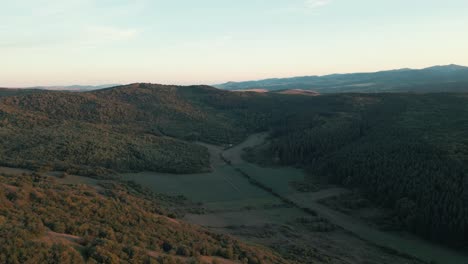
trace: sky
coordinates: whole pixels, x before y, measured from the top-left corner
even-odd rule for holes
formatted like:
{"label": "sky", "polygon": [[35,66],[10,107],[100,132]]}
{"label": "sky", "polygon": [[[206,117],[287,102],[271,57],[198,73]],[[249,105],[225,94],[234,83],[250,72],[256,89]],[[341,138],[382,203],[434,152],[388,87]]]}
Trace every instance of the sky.
{"label": "sky", "polygon": [[170,84],[214,84],[226,82],[269,78],[353,72],[365,72],[401,68],[421,68],[434,65],[453,64],[468,65],[468,0],[235,0],[16,0],[12,1],[0,0],[0,87],[14,87],[81,84],[88,85],[146,82]]}

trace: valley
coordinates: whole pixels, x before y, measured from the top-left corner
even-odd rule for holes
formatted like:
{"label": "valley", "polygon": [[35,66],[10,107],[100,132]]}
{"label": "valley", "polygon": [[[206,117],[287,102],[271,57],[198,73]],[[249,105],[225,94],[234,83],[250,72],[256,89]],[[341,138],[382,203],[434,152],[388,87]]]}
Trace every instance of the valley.
{"label": "valley", "polygon": [[[18,93],[14,91],[0,96],[0,165],[13,169],[4,169],[5,181],[32,181],[32,192],[44,192],[46,187],[58,197],[64,194],[61,190],[76,191],[78,201],[91,202],[81,188],[86,185],[103,200],[102,206],[113,204],[116,200],[141,199],[157,205],[158,210],[152,219],[165,218],[188,223],[236,240],[218,248],[212,240],[208,251],[191,243],[177,245],[181,250],[163,246],[165,241],[141,240],[139,248],[148,250],[154,258],[163,256],[175,260],[181,257],[219,257],[236,261],[248,259],[257,264],[253,248],[233,247],[237,253],[231,254],[232,243],[246,243],[253,246],[261,245],[260,258],[295,263],[463,263],[466,258],[462,253],[466,247],[466,186],[468,97],[461,93],[419,94],[341,94],[310,96],[295,94],[222,91],[208,86],[172,86],[139,83],[89,92],[38,91],[34,93]],[[35,241],[46,234],[59,234],[54,241],[61,241],[68,236],[81,237],[90,233],[87,229],[59,222],[67,217],[64,212],[55,223],[44,220],[49,205],[43,199],[29,199],[29,194],[8,184],[0,197],[7,206],[15,206],[22,212],[34,204],[42,210],[27,212],[41,228],[28,236]],[[358,192],[386,224],[384,228],[358,215],[360,203],[347,208],[339,204],[354,203],[352,195]],[[122,260],[132,256],[115,249],[128,245],[124,240],[118,240],[119,247],[113,247],[111,241],[111,251],[94,256],[101,258],[108,253]],[[80,249],[94,250],[101,233],[91,232],[91,237],[80,244]],[[25,220],[7,210],[9,224]],[[104,218],[125,220],[126,210],[121,219],[113,211]],[[108,223],[121,233],[129,228]],[[39,182],[52,180],[51,185],[33,183],[40,175]],[[72,200],[61,209],[75,206]],[[151,208],[146,206],[139,209],[142,213]],[[82,253],[85,261],[93,256]],[[156,227],[155,223],[146,225],[150,229]],[[16,258],[15,251],[6,257]],[[379,215],[381,211],[391,212],[387,215]],[[119,189],[123,196],[114,194]],[[147,259],[148,254],[138,254]]]}
{"label": "valley", "polygon": [[[200,202],[207,212],[194,214],[189,213],[183,218],[188,222],[204,226],[214,231],[233,235],[246,240],[271,246],[282,239],[274,236],[262,241],[256,234],[260,230],[278,228],[272,233],[292,233],[296,235],[287,242],[304,247],[307,239],[317,239],[313,245],[334,244],[336,248],[329,249],[317,248],[317,253],[312,259],[320,260],[327,256],[334,263],[355,263],[360,258],[366,259],[367,263],[403,263],[400,261],[418,261],[454,264],[468,262],[468,256],[451,249],[424,241],[408,234],[402,235],[378,230],[361,221],[322,205],[318,201],[343,194],[349,191],[343,188],[331,187],[318,191],[305,193],[296,191],[289,183],[304,181],[306,176],[302,170],[288,167],[263,167],[244,161],[242,155],[244,148],[251,148],[264,143],[267,133],[250,135],[245,141],[233,147],[224,150],[220,147],[205,144],[210,150],[211,162],[214,169],[212,173],[183,175],[152,173],[122,174],[123,179],[130,180],[147,187],[156,192],[171,195],[182,195],[195,202]],[[236,169],[240,169],[275,191],[303,208],[308,208],[317,213],[319,219],[313,221],[324,221],[324,226],[328,224],[333,226],[330,231],[307,231],[308,238],[300,239],[297,232],[302,232],[295,221],[299,219],[312,217],[299,208],[289,205],[267,192],[253,185],[239,174]],[[347,254],[337,248],[345,249],[347,243],[360,243],[367,249],[365,253],[354,250]]]}

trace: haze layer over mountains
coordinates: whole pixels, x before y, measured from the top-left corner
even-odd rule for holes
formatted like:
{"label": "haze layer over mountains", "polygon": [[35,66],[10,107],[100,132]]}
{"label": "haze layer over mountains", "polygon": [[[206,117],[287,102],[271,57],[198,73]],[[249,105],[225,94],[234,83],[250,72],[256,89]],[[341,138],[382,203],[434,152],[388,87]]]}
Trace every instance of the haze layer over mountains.
{"label": "haze layer over mountains", "polygon": [[468,67],[453,65],[435,66],[418,70],[406,68],[402,69],[369,73],[336,74],[321,76],[310,76],[286,78],[277,78],[254,81],[236,82],[231,82],[215,85],[215,87],[228,90],[245,90],[260,89],[268,91],[285,90],[295,89],[310,90],[321,93],[363,92],[365,93],[386,92],[455,92],[468,91]]}

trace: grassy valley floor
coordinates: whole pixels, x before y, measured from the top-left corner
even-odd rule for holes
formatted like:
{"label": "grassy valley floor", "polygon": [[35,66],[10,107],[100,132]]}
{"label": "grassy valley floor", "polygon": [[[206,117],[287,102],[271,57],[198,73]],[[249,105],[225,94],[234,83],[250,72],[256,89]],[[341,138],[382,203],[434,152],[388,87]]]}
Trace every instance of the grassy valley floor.
{"label": "grassy valley floor", "polygon": [[[152,173],[123,174],[124,179],[134,181],[147,187],[156,192],[174,195],[183,195],[195,202],[200,202],[205,209],[202,213],[188,214],[183,218],[192,223],[204,226],[216,232],[233,235],[246,241],[263,244],[280,252],[284,256],[302,263],[419,263],[435,261],[437,263],[463,263],[468,257],[458,252],[409,236],[404,237],[378,230],[357,219],[348,216],[318,203],[320,200],[348,193],[347,189],[330,187],[314,192],[299,192],[289,183],[303,181],[305,176],[301,170],[287,167],[261,167],[242,160],[243,149],[260,144],[265,140],[267,134],[254,134],[242,143],[227,150],[214,146],[210,147],[211,161],[215,170],[211,173],[180,175]],[[299,208],[290,205],[266,191],[257,187],[240,175],[237,169],[241,169],[258,181],[298,204]],[[317,216],[306,213],[301,208],[310,208]],[[222,161],[230,160],[229,164]]]}

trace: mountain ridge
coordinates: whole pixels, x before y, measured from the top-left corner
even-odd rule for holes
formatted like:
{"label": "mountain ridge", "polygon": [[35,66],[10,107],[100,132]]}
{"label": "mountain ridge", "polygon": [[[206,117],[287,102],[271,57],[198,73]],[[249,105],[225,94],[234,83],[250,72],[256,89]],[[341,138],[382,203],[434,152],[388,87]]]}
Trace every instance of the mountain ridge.
{"label": "mountain ridge", "polygon": [[120,86],[120,84],[105,84],[101,85],[62,85],[42,86],[20,87],[16,87],[12,88],[8,87],[0,87],[0,89],[4,89],[23,90],[41,90],[62,91],[89,91],[103,89],[107,88]]}
{"label": "mountain ridge", "polygon": [[449,65],[438,65],[421,69],[412,69],[406,68],[373,72],[346,73],[342,74],[316,75],[281,78],[272,78],[259,80],[240,82],[229,82],[222,84],[214,85],[214,87],[227,90],[241,90],[264,89],[271,91],[295,89],[310,90],[320,93],[332,93],[355,92],[364,93],[387,92],[455,92],[468,91],[468,67],[452,64]]}

